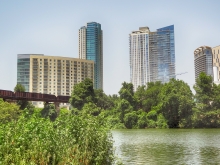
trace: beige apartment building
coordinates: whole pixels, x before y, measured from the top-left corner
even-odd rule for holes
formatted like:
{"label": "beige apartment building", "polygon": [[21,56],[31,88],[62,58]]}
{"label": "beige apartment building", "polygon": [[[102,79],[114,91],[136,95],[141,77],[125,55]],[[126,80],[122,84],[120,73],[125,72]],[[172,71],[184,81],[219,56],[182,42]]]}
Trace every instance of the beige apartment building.
{"label": "beige apartment building", "polygon": [[219,46],[213,47],[206,46],[202,46],[198,48],[194,51],[194,57],[195,75],[195,80],[196,80],[201,72],[205,72],[208,76],[209,75],[213,77],[213,82],[216,84],[220,84],[220,44]]}
{"label": "beige apartment building", "polygon": [[220,80],[220,45],[212,48],[213,60],[213,70],[214,82],[218,84],[219,84]]}
{"label": "beige apartment building", "polygon": [[[58,96],[59,95],[67,95],[67,96],[71,95],[74,85],[82,81],[86,78],[90,78],[94,81],[94,61],[82,59],[65,57],[51,56],[46,56],[42,54],[18,54],[17,67],[17,82],[25,86],[26,91],[38,93],[42,93],[51,94]],[[43,107],[43,102],[34,102],[35,106]]]}

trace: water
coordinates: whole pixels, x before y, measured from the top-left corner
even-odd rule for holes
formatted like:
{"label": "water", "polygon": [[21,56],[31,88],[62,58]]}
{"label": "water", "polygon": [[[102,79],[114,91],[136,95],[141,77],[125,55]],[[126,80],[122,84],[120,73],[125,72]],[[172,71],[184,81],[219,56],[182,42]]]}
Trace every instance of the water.
{"label": "water", "polygon": [[125,165],[167,165],[165,164],[174,165],[178,164],[185,165],[203,165],[207,165],[211,164],[216,165],[220,165],[220,129],[148,129],[128,130],[122,129],[124,130],[113,130],[112,132],[116,154],[121,160]]}

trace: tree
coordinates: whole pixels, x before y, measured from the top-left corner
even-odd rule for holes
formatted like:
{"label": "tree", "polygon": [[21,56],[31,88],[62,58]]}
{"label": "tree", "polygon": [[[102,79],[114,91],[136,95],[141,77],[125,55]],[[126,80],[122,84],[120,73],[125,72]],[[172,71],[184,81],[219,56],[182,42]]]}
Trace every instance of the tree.
{"label": "tree", "polygon": [[219,116],[220,108],[220,86],[217,85],[212,82],[212,77],[202,72],[196,80],[196,85],[195,83],[194,88],[196,92],[195,97],[196,105],[193,110],[193,117],[192,115],[193,123],[193,127],[206,128],[219,128],[220,126],[220,114]]}
{"label": "tree", "polygon": [[45,118],[49,117],[51,121],[55,121],[55,119],[56,119],[58,115],[56,109],[55,110],[55,105],[54,104],[50,104],[46,103],[45,102],[44,107],[41,111],[41,116]]}
{"label": "tree", "polygon": [[95,103],[90,102],[88,103],[87,103],[83,106],[82,111],[83,114],[89,114],[94,116],[98,116],[100,114],[101,110],[101,109],[94,104]]}
{"label": "tree", "polygon": [[[160,108],[162,113],[166,119],[168,123],[167,123],[170,128],[176,128],[180,126],[180,122],[184,127],[190,126],[187,124],[191,124],[191,119],[193,104],[194,106],[193,99],[193,95],[191,91],[189,86],[184,82],[180,80],[171,79],[170,82],[167,83],[162,87],[160,95]],[[186,124],[188,125],[183,125]]]}
{"label": "tree", "polygon": [[20,112],[19,107],[15,104],[13,103],[11,104],[7,102],[4,102],[1,98],[0,100],[0,123],[7,123],[13,120],[17,120],[20,114]]}
{"label": "tree", "polygon": [[91,79],[86,78],[85,80],[80,83],[75,85],[71,95],[70,101],[71,105],[79,110],[81,110],[85,103],[93,102],[94,104],[95,95],[93,87],[93,83]]}
{"label": "tree", "polygon": [[133,110],[130,104],[127,100],[123,99],[121,99],[118,103],[118,107],[117,107],[119,114],[119,118],[122,124],[124,122],[124,118],[125,114],[131,112]]}
{"label": "tree", "polygon": [[[20,107],[21,110],[24,110],[28,105],[28,101],[24,100],[18,100],[17,103]],[[14,89],[14,92],[25,92],[25,87],[21,84],[17,84]]]}
{"label": "tree", "polygon": [[106,110],[107,109],[112,109],[110,108],[114,107],[114,102],[111,98],[111,97],[106,95],[103,91],[102,89],[96,89],[94,90],[95,94],[95,102],[96,106],[101,108],[102,109]]}
{"label": "tree", "polygon": [[134,112],[127,113],[124,118],[124,124],[126,127],[126,128],[130,129],[136,126],[138,121],[138,114],[137,116],[136,111],[132,111]]}
{"label": "tree", "polygon": [[196,103],[200,103],[204,104],[204,111],[210,110],[211,108],[211,104],[210,104],[213,99],[212,100],[213,96],[213,86],[212,77],[207,75],[203,72],[202,71],[199,75],[199,76],[196,80],[196,85],[195,83],[194,88],[196,92],[195,96],[196,102]]}
{"label": "tree", "polygon": [[134,104],[134,100],[133,96],[134,96],[133,84],[132,83],[128,83],[124,82],[122,83],[122,87],[119,92],[120,98],[120,99],[124,99],[128,101],[133,107]]}
{"label": "tree", "polygon": [[138,87],[137,90],[134,95],[135,99],[137,103],[136,105],[136,109],[141,109],[145,111],[145,112],[149,112],[152,108],[154,106],[158,105],[158,104],[160,100],[159,96],[161,89],[163,86],[164,85],[160,82],[159,81],[155,82],[151,82],[147,83],[147,87],[145,86]]}

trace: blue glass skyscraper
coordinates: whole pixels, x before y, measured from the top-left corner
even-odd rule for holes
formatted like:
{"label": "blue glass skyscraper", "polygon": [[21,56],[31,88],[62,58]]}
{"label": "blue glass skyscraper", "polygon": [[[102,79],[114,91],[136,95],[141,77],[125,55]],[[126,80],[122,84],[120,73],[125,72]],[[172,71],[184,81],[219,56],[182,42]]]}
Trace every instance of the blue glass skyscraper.
{"label": "blue glass skyscraper", "polygon": [[156,79],[155,79],[156,81],[167,82],[172,78],[175,78],[175,52],[174,33],[174,25],[173,25],[162,28],[156,30],[158,31],[156,32],[157,36],[156,40],[157,46],[157,68],[154,68],[157,70],[158,74]]}
{"label": "blue glass skyscraper", "polygon": [[87,23],[87,26],[84,26],[79,29],[79,58],[83,59],[92,60],[94,61],[94,88],[97,89],[103,89],[103,37],[101,28],[101,24],[94,22],[91,22]]}

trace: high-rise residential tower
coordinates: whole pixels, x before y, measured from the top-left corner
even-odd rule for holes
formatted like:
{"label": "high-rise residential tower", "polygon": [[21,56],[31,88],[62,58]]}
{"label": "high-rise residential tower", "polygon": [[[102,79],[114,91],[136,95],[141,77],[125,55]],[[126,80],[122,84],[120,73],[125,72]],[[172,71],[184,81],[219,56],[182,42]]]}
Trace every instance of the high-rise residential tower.
{"label": "high-rise residential tower", "polygon": [[194,59],[195,75],[195,80],[196,80],[201,72],[205,72],[206,74],[212,76],[213,78],[213,61],[212,48],[208,46],[202,46],[198,48],[194,51]]}
{"label": "high-rise residential tower", "polygon": [[146,85],[148,81],[149,82],[161,81],[163,83],[168,82],[171,78],[175,78],[175,54],[174,31],[174,25],[173,25],[162,28],[156,30],[156,32],[150,32],[149,27],[140,27],[138,31],[134,31],[129,35],[130,53],[130,75],[131,81],[134,86],[134,90],[136,90],[138,86]]}
{"label": "high-rise residential tower", "polygon": [[218,84],[220,83],[220,45],[212,48],[213,60],[213,72],[214,82]]}
{"label": "high-rise residential tower", "polygon": [[[82,82],[85,78],[89,78],[93,80],[94,74],[94,62],[90,60],[81,59],[75,58],[62,57],[54,56],[46,56],[42,54],[18,54],[17,59],[17,83],[22,84],[25,88],[26,92],[43,93],[48,94],[61,95],[65,95],[70,96],[75,84]],[[34,105],[41,107],[43,106],[42,102],[34,102]]]}
{"label": "high-rise residential tower", "polygon": [[79,30],[79,58],[84,59],[90,60],[94,61],[94,88],[97,89],[103,89],[103,35],[101,27],[101,24],[94,22],[90,22],[85,26],[81,27]]}

